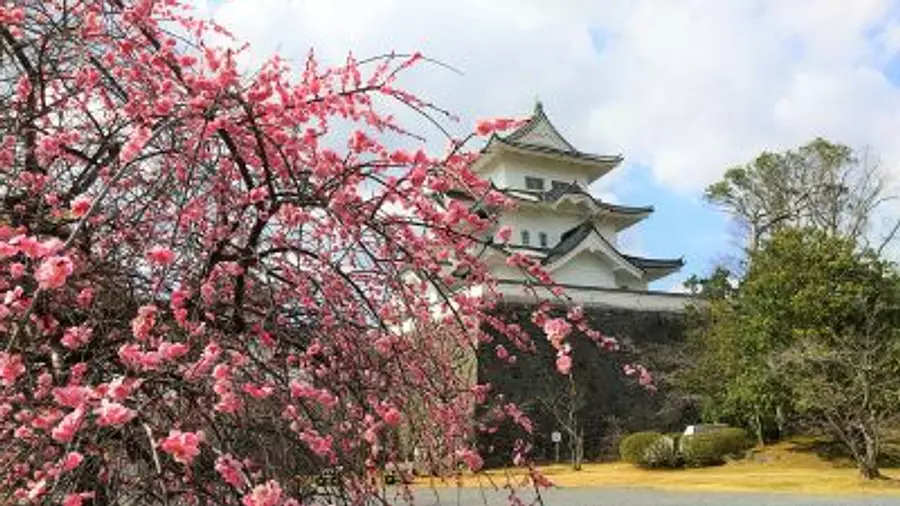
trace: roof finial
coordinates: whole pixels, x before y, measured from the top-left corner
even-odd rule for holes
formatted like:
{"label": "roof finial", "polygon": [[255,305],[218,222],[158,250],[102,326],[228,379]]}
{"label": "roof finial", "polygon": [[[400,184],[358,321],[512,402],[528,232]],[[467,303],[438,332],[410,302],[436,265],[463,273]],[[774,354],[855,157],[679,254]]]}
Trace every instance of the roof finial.
{"label": "roof finial", "polygon": [[544,111],[543,110],[542,104],[538,95],[535,95],[535,99],[534,114],[537,115]]}

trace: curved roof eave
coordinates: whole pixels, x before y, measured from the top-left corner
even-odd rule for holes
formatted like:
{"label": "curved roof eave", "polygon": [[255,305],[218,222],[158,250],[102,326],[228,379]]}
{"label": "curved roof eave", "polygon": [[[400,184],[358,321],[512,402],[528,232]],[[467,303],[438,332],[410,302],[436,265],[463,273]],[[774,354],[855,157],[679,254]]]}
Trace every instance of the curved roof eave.
{"label": "curved roof eave", "polygon": [[543,155],[559,157],[585,165],[595,165],[610,169],[615,167],[625,159],[620,155],[598,155],[582,152],[574,149],[570,151],[557,149],[551,147],[513,141],[504,138],[494,134],[482,150],[483,153],[488,151],[493,144],[498,144],[503,147]]}
{"label": "curved roof eave", "polygon": [[628,255],[622,255],[630,262],[639,267],[645,274],[648,281],[653,281],[662,278],[680,270],[685,264],[683,257],[675,259],[660,259],[640,257]]}
{"label": "curved roof eave", "polygon": [[547,195],[551,192],[537,192],[525,190],[504,189],[500,192],[514,199],[532,204],[548,204],[553,206],[562,201],[576,198],[580,201],[587,201],[594,211],[602,211],[626,219],[627,223],[619,229],[626,228],[646,218],[655,211],[654,206],[625,206],[604,202],[585,192],[571,193],[555,196]]}
{"label": "curved roof eave", "polygon": [[596,235],[605,247],[624,262],[644,274],[644,277],[657,279],[676,271],[685,265],[683,258],[675,259],[655,259],[623,254],[604,237],[590,221],[586,221],[563,234],[563,238],[558,245],[550,250],[542,262],[546,265],[551,265],[566,257],[572,258],[571,254],[592,235]]}

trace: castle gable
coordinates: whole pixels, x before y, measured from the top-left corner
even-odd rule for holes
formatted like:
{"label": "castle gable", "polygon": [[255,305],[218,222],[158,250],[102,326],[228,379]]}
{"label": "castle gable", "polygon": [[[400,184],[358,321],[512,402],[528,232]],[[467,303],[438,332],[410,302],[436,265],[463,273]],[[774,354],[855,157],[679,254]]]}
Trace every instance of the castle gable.
{"label": "castle gable", "polygon": [[552,124],[544,113],[542,106],[538,103],[534,114],[528,122],[519,129],[507,136],[505,140],[527,145],[548,148],[562,152],[566,152],[577,153],[578,151],[567,141],[562,136]]}

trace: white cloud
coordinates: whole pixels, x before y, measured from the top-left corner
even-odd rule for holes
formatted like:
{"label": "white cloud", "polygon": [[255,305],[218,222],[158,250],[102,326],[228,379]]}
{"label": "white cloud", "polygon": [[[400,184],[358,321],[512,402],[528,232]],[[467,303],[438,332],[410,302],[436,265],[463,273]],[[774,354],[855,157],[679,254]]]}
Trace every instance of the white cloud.
{"label": "white cloud", "polygon": [[678,190],[695,191],[718,177],[727,166],[745,161],[763,149],[785,149],[820,135],[851,144],[872,146],[892,168],[900,159],[900,91],[880,72],[900,51],[900,23],[894,18],[899,9],[886,0],[823,2],[812,0],[649,1],[525,0],[478,1],[346,0],[231,0],[212,7],[208,0],[197,1],[242,39],[250,41],[257,58],[276,50],[299,64],[311,46],[327,61],[341,61],[351,49],[358,56],[417,50],[464,70],[463,76],[432,67],[409,74],[404,84],[461,115],[467,128],[476,118],[526,114],[538,95],[554,121],[575,144],[586,151],[624,153],[629,161],[649,165],[658,181]]}
{"label": "white cloud", "polygon": [[876,46],[880,18],[889,11],[885,2],[746,2],[635,3],[618,29],[616,38],[600,56],[601,64],[621,70],[592,111],[591,127],[599,137],[620,144],[627,153],[652,167],[657,178],[675,188],[694,189],[718,177],[726,166],[744,161],[763,149],[784,149],[821,135],[856,145],[873,145],[887,160],[900,161],[900,155],[891,139],[900,134],[900,94],[879,71],[885,59]]}

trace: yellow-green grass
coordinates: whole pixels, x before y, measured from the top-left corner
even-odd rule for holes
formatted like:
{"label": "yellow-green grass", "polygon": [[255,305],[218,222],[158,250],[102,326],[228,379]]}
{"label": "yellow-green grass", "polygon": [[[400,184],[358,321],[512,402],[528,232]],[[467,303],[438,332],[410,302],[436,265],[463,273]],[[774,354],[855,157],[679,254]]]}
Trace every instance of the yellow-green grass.
{"label": "yellow-green grass", "polygon": [[[864,494],[900,494],[900,469],[887,469],[882,472],[890,479],[870,481],[860,479],[857,470],[846,460],[825,460],[811,452],[802,450],[801,445],[794,442],[775,445],[756,450],[746,459],[730,462],[722,466],[696,469],[644,470],[623,462],[584,465],[582,471],[574,471],[566,465],[552,465],[539,468],[555,485],[565,487],[645,487],[661,489],[691,491],[774,492],[831,495]],[[510,479],[521,484],[524,477],[523,470],[491,470],[484,476],[465,476],[456,481],[440,482],[433,480],[420,480],[420,484],[478,486],[504,485]]]}

